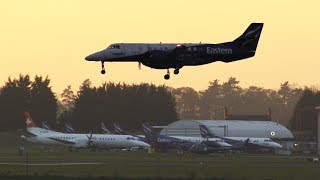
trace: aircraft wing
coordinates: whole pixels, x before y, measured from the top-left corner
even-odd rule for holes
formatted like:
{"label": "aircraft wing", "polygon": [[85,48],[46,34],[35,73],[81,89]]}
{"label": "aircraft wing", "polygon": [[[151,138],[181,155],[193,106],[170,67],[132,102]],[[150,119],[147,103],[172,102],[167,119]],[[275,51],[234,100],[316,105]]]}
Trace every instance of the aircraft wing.
{"label": "aircraft wing", "polygon": [[38,136],[30,132],[23,132],[23,135],[27,138],[33,137]]}
{"label": "aircraft wing", "polygon": [[67,145],[76,144],[75,142],[71,141],[64,140],[56,138],[50,137],[49,138],[49,139],[62,143]]}
{"label": "aircraft wing", "polygon": [[142,58],[143,59],[147,58],[148,59],[174,59],[179,60],[179,57],[186,51],[187,47],[185,45],[179,44],[173,49],[168,51],[166,50],[155,50],[149,51],[144,54]]}

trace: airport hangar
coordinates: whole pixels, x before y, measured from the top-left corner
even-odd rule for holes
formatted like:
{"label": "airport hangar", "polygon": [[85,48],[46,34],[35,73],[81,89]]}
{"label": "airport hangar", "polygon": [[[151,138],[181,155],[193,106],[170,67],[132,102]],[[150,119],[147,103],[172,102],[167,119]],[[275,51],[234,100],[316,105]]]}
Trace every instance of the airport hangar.
{"label": "airport hangar", "polygon": [[294,137],[291,131],[282,125],[278,123],[271,120],[271,113],[269,108],[267,115],[227,115],[227,111],[225,108],[225,120],[179,120],[172,123],[167,126],[158,126],[154,128],[163,128],[159,133],[163,135],[174,136],[186,136],[201,137],[199,125],[205,125],[214,133],[219,136],[224,137],[228,136],[231,137],[253,137],[270,138],[284,146],[284,151],[290,151],[293,149],[293,145]]}

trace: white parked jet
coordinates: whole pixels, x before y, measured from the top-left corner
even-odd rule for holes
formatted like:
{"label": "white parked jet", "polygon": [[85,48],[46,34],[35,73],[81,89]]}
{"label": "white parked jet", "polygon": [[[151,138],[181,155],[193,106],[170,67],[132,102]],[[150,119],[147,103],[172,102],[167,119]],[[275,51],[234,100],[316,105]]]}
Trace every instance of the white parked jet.
{"label": "white parked jet", "polygon": [[47,145],[57,145],[64,146],[72,148],[84,148],[88,147],[101,148],[115,148],[119,149],[124,148],[132,148],[134,147],[147,148],[151,146],[135,137],[128,135],[121,135],[99,134],[86,134],[66,133],[58,132],[41,128],[39,128],[33,120],[28,112],[25,112],[24,114],[26,122],[27,130],[28,133],[26,138],[28,141],[35,142]]}

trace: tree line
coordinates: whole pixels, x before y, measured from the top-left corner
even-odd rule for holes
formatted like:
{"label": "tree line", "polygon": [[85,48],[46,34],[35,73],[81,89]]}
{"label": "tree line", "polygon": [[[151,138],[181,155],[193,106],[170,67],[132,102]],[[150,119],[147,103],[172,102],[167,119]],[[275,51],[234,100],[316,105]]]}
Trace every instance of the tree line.
{"label": "tree line", "polygon": [[[24,127],[23,111],[30,111],[34,120],[38,123],[43,120],[47,121],[56,128],[61,130],[63,123],[67,121],[74,125],[78,130],[88,132],[98,132],[100,129],[100,122],[104,122],[110,127],[115,122],[120,124],[124,129],[134,132],[141,131],[141,123],[146,122],[156,125],[166,125],[179,119],[223,119],[224,107],[227,107],[230,114],[266,114],[266,109],[270,108],[272,112],[272,119],[290,128],[294,128],[295,120],[294,116],[297,109],[306,106],[316,106],[320,104],[319,91],[315,89],[297,87],[287,82],[281,83],[279,89],[276,90],[253,86],[246,88],[241,87],[239,82],[236,78],[230,77],[225,83],[218,80],[211,81],[207,89],[201,91],[197,91],[190,87],[172,88],[162,85],[157,86],[153,84],[144,83],[138,84],[115,83],[109,82],[104,83],[99,86],[92,86],[91,81],[88,79],[81,84],[78,91],[74,93],[71,86],[66,87],[61,95],[54,94],[51,89],[50,79],[47,77],[37,76],[31,79],[29,75],[21,75],[17,78],[13,79],[9,77],[7,81],[0,89],[0,113],[1,131],[12,131]],[[305,128],[313,128],[314,121],[307,116],[303,122]]]}

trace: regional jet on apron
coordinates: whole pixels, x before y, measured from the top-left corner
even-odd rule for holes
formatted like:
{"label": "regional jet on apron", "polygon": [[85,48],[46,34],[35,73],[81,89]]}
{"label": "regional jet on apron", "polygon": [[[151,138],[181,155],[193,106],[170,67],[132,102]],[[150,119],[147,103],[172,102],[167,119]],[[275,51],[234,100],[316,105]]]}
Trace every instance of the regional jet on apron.
{"label": "regional jet on apron", "polygon": [[102,66],[101,74],[106,74],[104,62],[138,62],[140,68],[142,64],[149,67],[157,69],[167,69],[167,72],[164,77],[166,79],[170,79],[170,68],[174,68],[174,74],[179,74],[180,69],[185,66],[194,66],[207,64],[218,61],[226,62],[231,62],[252,57],[254,56],[263,26],[263,23],[252,23],[241,36],[233,41],[217,44],[208,44],[172,43],[169,44],[165,43],[118,43],[112,44],[104,50],[92,54],[84,58],[88,61],[100,61]]}

